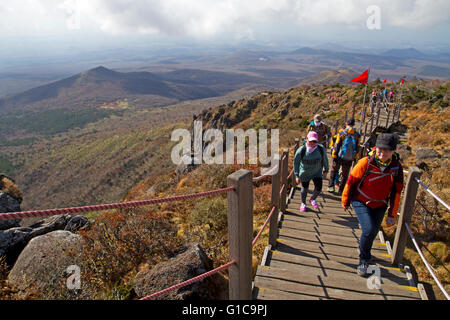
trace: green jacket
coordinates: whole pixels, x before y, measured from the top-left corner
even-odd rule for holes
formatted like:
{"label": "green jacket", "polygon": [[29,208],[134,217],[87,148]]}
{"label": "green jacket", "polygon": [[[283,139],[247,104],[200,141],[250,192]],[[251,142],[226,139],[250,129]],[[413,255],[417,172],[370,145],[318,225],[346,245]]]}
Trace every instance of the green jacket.
{"label": "green jacket", "polygon": [[[318,144],[318,147],[310,154],[307,153],[305,145],[301,146],[296,152],[294,156],[294,175],[298,178],[303,182],[309,181],[316,177],[322,178],[322,174],[329,171],[329,167],[327,155],[326,150],[321,144]],[[321,152],[318,148],[322,148],[323,152],[323,160]],[[302,156],[302,150],[305,149],[303,157]]]}

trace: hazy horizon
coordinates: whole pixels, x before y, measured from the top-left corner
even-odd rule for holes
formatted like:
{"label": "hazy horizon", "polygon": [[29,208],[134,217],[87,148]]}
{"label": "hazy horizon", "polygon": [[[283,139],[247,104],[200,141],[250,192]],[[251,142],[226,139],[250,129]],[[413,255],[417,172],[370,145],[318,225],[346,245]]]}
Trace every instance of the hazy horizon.
{"label": "hazy horizon", "polygon": [[[41,0],[13,2],[0,0],[0,39],[2,46],[0,57],[9,58],[32,56],[49,56],[61,54],[90,52],[101,49],[136,48],[151,50],[165,49],[178,45],[195,48],[240,47],[262,46],[279,50],[330,43],[354,49],[381,49],[413,47],[426,52],[450,52],[450,2],[445,0],[342,0],[338,1],[324,0],[264,0],[249,0],[245,1],[229,0],[200,0],[194,1],[172,0],[141,0],[137,1],[123,0]],[[377,19],[378,25],[374,27],[367,25]]]}

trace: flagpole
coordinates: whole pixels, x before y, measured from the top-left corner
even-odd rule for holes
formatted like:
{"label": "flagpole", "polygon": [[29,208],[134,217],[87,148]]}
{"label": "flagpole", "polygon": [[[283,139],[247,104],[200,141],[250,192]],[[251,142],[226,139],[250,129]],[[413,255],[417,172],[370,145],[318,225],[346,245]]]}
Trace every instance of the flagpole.
{"label": "flagpole", "polygon": [[365,89],[363,101],[363,104],[361,118],[359,131],[361,134],[362,129],[362,125],[365,120],[365,106],[366,96],[368,84],[368,80],[370,72],[370,68],[369,67],[368,72],[367,79]]}

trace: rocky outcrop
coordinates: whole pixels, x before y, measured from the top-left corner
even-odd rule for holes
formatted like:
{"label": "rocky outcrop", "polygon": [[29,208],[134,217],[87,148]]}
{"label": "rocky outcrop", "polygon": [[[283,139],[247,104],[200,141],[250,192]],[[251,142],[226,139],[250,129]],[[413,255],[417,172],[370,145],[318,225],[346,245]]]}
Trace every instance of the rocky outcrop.
{"label": "rocky outcrop", "polygon": [[65,215],[57,215],[42,220],[28,227],[15,227],[0,231],[0,256],[6,256],[6,260],[9,265],[13,265],[18,256],[30,240],[36,237],[58,230],[65,230],[76,231],[89,226],[89,222],[87,218],[80,216],[73,217],[67,214]]}
{"label": "rocky outcrop", "polygon": [[[158,264],[148,271],[142,271],[137,274],[134,280],[134,290],[138,297],[143,297],[162,290],[174,285],[190,279],[206,272],[211,269],[211,262],[197,242],[189,245],[184,252],[169,260]],[[219,295],[223,292],[223,288],[225,281],[220,275],[216,274],[190,285],[175,290],[156,298],[162,300],[200,300],[227,299]]]}
{"label": "rocky outcrop", "polygon": [[179,176],[183,176],[190,172],[194,170],[198,167],[198,164],[195,164],[195,160],[194,155],[186,154],[184,154],[181,159],[180,163],[177,166],[176,170],[176,174]]}
{"label": "rocky outcrop", "polygon": [[[83,265],[83,258],[80,250],[83,245],[82,237],[76,234],[66,231],[59,230],[35,238],[31,240],[22,252],[17,260],[8,277],[8,283],[17,290],[19,291],[19,297],[28,293],[33,292],[42,299],[88,299],[94,297],[94,290],[92,286],[88,281],[84,281],[83,272],[79,266]],[[79,271],[80,278],[77,274],[77,267]]]}
{"label": "rocky outcrop", "polygon": [[439,153],[433,149],[427,148],[418,148],[416,151],[416,158],[418,161],[429,160],[434,160],[440,157]]}
{"label": "rocky outcrop", "polygon": [[[0,213],[15,212],[17,212],[21,210],[19,201],[6,193],[2,191],[0,191]],[[13,220],[1,220],[0,223],[0,230],[4,230],[15,227],[19,227],[21,219],[15,219]]]}

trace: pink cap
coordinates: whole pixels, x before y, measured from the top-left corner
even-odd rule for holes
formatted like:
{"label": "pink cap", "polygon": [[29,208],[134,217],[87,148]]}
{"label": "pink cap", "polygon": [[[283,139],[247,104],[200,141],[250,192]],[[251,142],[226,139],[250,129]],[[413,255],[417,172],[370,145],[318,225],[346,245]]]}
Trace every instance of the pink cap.
{"label": "pink cap", "polygon": [[310,141],[317,141],[318,143],[319,138],[317,133],[313,131],[310,131],[307,136],[307,140]]}

